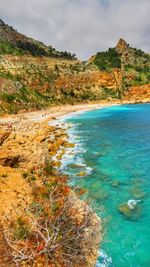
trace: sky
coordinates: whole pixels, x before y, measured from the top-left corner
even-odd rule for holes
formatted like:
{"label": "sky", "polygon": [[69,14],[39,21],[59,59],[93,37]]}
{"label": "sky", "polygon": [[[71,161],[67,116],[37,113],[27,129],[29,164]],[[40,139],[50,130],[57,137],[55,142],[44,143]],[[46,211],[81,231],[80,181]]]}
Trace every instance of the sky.
{"label": "sky", "polygon": [[74,53],[82,60],[86,60],[98,51],[105,51],[110,47],[114,47],[120,38],[124,38],[132,47],[140,48],[146,52],[150,53],[150,0],[25,0],[0,0],[0,18],[23,34],[34,38],[54,47],[58,50],[65,50],[69,52]]}

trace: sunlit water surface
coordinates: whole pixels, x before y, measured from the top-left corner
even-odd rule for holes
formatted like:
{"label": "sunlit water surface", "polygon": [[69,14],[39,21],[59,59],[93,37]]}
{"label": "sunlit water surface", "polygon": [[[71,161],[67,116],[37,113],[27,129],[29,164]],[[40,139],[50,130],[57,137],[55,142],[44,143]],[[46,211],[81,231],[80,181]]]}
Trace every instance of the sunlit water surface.
{"label": "sunlit water surface", "polygon": [[103,220],[103,227],[106,232],[103,239],[103,242],[100,247],[100,255],[96,266],[105,267],[150,267],[150,104],[141,104],[137,105],[129,105],[117,106],[96,110],[90,111],[71,117],[65,119],[73,125],[68,131],[71,141],[76,143],[76,147],[68,152],[63,159],[63,171],[71,175],[71,183],[87,189],[87,196],[96,208],[98,213]]}

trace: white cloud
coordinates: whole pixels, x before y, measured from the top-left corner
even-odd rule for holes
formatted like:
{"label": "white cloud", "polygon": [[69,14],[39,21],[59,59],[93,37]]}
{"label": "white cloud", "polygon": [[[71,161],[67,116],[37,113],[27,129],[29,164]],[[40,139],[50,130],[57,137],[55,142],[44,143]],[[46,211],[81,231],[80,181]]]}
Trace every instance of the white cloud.
{"label": "white cloud", "polygon": [[85,59],[91,55],[98,51],[104,50],[111,46],[115,46],[117,40],[121,37],[125,38],[132,46],[141,48],[148,52],[149,52],[150,44],[149,18],[150,2],[149,0],[41,0],[32,0],[28,1],[20,0],[0,0],[0,12],[1,18],[9,24],[15,27],[18,31],[52,45],[57,49],[70,51],[77,54],[80,58]]}

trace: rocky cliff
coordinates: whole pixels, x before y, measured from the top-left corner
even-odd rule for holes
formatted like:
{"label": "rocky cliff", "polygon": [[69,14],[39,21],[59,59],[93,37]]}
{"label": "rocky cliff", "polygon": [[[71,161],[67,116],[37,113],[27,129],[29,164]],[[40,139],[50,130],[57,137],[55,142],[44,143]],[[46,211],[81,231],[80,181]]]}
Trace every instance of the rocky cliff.
{"label": "rocky cliff", "polygon": [[[100,231],[101,231],[100,222],[98,218],[85,202],[81,202],[67,185],[67,178],[56,171],[66,147],[74,145],[68,143],[66,132],[58,127],[49,127],[39,123],[28,121],[22,115],[18,114],[16,122],[3,124],[0,129],[0,184],[1,188],[0,201],[0,266],[7,266],[11,262],[20,266],[58,266],[93,267],[96,260],[99,242],[101,238]],[[134,103],[150,101],[149,69],[150,63],[149,55],[138,49],[132,48],[121,38],[116,47],[104,52],[100,52],[95,55],[86,63],[82,63],[69,53],[55,50],[52,46],[47,46],[40,42],[19,33],[0,19],[0,115],[6,115],[6,113],[17,113],[31,110],[42,109],[49,105],[63,104],[90,101],[121,101]]]}
{"label": "rocky cliff", "polygon": [[[100,52],[90,58],[89,62],[83,63],[66,53],[59,52],[52,48],[46,46],[42,43],[27,37],[19,33],[11,27],[0,21],[0,113],[15,113],[22,109],[24,110],[39,109],[49,105],[63,104],[68,103],[75,103],[81,101],[106,100],[123,99],[126,94],[130,94],[130,88],[133,86],[142,86],[150,82],[149,70],[150,66],[150,56],[139,49],[131,48],[124,39],[120,39],[115,48],[110,48],[105,52]],[[145,95],[141,94],[139,98],[150,99],[145,90]],[[18,40],[25,44],[20,46]]]}
{"label": "rocky cliff", "polygon": [[1,189],[0,196],[0,266],[56,266],[93,267],[96,261],[101,234],[101,227],[100,220],[85,202],[81,201],[78,196],[79,192],[74,193],[67,184],[67,177],[59,174],[56,168],[60,164],[60,160],[65,152],[65,148],[74,144],[68,144],[66,131],[58,126],[47,126],[47,124],[30,121],[23,116],[19,116],[9,123],[2,123],[0,129],[0,146],[1,150],[0,157],[0,185]]}

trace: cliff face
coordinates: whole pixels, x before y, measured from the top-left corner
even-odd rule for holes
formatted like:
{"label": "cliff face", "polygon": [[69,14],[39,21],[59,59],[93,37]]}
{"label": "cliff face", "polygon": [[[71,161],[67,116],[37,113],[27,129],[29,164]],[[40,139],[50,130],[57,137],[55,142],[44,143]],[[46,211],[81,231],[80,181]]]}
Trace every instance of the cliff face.
{"label": "cliff face", "polygon": [[109,89],[112,93],[112,97],[117,96],[116,87],[116,81],[113,74],[106,72],[86,69],[85,65],[76,60],[68,60],[55,58],[26,56],[24,55],[20,56],[4,55],[0,59],[0,71],[1,75],[0,80],[0,92],[1,104],[0,108],[2,113],[15,112],[21,108],[24,109],[34,109],[43,107],[49,104],[68,103],[73,103],[77,101],[106,99],[107,99]]}
{"label": "cliff face", "polygon": [[[11,27],[0,21],[0,109],[0,113],[15,113],[22,109],[24,110],[39,109],[49,105],[54,105],[62,103],[73,103],[81,101],[106,100],[123,99],[127,91],[130,95],[130,87],[135,86],[142,86],[149,83],[150,79],[149,75],[150,61],[150,56],[139,49],[131,48],[124,39],[120,39],[115,48],[111,48],[104,52],[100,52],[93,56],[85,64],[76,59],[70,54],[66,52],[60,52],[51,47],[47,47],[42,43],[27,37],[19,33]],[[146,91],[145,94],[140,94],[141,99],[149,99]]]}
{"label": "cliff face", "polygon": [[144,102],[142,103],[150,102],[150,84],[146,84],[148,85],[134,86],[132,86],[129,91],[126,92],[124,96],[124,101],[135,103],[136,101],[137,103]]}
{"label": "cliff face", "polygon": [[126,64],[127,66],[129,65],[134,68],[137,67],[142,67],[140,68],[149,67],[150,65],[150,56],[142,51],[141,49],[132,48],[125,40],[121,38],[118,42],[115,48],[115,49],[121,58],[121,59],[125,66]]}

